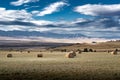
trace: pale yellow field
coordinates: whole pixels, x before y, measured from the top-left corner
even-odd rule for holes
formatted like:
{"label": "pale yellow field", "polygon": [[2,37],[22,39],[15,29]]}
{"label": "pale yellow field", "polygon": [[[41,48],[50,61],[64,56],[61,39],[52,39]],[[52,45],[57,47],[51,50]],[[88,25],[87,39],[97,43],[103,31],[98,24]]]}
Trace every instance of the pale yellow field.
{"label": "pale yellow field", "polygon": [[[29,53],[25,52],[19,53],[21,52],[13,52],[3,51],[1,52],[0,53],[0,79],[5,80],[69,80],[67,79],[72,80],[119,80],[120,78],[120,53],[117,55],[112,55],[109,53],[103,52],[101,53],[96,52],[89,53],[91,52],[79,54],[74,58],[65,58],[65,54],[68,52],[34,52]],[[12,58],[8,58],[5,56],[9,53],[13,54],[13,56]],[[44,54],[42,58],[37,58],[37,54],[38,54],[40,53]]]}

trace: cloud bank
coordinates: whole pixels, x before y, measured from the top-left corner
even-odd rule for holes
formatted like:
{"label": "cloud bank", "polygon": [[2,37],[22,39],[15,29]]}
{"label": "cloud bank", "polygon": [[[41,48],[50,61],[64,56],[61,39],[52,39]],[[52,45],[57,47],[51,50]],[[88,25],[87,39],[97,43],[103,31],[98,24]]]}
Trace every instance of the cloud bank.
{"label": "cloud bank", "polygon": [[19,0],[17,1],[11,2],[10,4],[14,6],[20,6],[24,4],[34,2],[38,2],[40,0]]}
{"label": "cloud bank", "polygon": [[[80,6],[76,6],[74,9],[75,12],[86,15],[94,16],[94,18],[90,19],[89,17],[88,19],[80,18],[79,17],[75,20],[68,21],[62,20],[58,22],[59,21],[53,21],[38,19],[33,18],[37,16],[39,16],[43,17],[44,16],[56,12],[61,10],[59,9],[66,5],[69,5],[65,2],[61,1],[60,2],[56,2],[47,6],[48,7],[43,8],[43,10],[41,11],[34,11],[36,10],[29,12],[28,11],[24,9],[18,10],[8,10],[5,8],[0,7],[0,36],[15,37],[23,37],[24,40],[24,37],[29,38],[32,36],[32,38],[36,39],[37,37],[42,37],[42,39],[40,38],[40,40],[46,41],[45,40],[45,39],[50,41],[54,40],[54,41],[67,42],[73,42],[77,39],[82,41],[82,39],[87,41],[87,40],[91,39],[91,40],[96,38],[97,40],[104,39],[102,40],[112,39],[116,39],[120,38],[120,15],[119,17],[120,11],[120,4],[109,5],[95,4],[88,4]],[[26,4],[24,3],[20,4],[18,5],[21,5]],[[29,1],[31,0],[27,0]],[[28,1],[27,3],[29,3]],[[35,14],[37,15],[34,15]]]}
{"label": "cloud bank", "polygon": [[22,10],[8,10],[5,8],[0,8],[0,21],[7,21],[16,20],[20,20],[24,21],[25,20],[29,21],[32,17],[32,15],[25,10],[24,9]]}
{"label": "cloud bank", "polygon": [[13,40],[18,41],[32,41],[43,42],[47,42],[60,43],[92,43],[93,41],[100,42],[104,42],[109,41],[109,40],[102,38],[79,38],[65,39],[60,39],[54,38],[40,37],[32,37],[34,36],[28,37],[21,37],[23,38],[19,37],[6,37],[0,36],[0,40],[5,40],[3,41],[8,40],[9,40],[13,41],[11,40],[15,41]]}
{"label": "cloud bank", "polygon": [[85,4],[87,5],[78,6],[74,8],[74,11],[85,15],[98,16],[119,16],[120,14],[120,4],[111,4],[107,5],[97,4]]}

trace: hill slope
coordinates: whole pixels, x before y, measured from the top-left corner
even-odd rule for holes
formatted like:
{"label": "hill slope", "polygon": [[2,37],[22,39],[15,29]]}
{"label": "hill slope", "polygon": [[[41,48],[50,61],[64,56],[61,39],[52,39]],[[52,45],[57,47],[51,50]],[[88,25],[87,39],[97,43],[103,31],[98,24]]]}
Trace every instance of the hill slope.
{"label": "hill slope", "polygon": [[109,42],[95,43],[79,43],[68,46],[65,46],[54,48],[54,50],[59,50],[64,49],[71,50],[75,50],[79,49],[84,50],[82,49],[87,48],[97,50],[112,50],[118,48],[116,49],[120,49],[120,41],[109,41]]}

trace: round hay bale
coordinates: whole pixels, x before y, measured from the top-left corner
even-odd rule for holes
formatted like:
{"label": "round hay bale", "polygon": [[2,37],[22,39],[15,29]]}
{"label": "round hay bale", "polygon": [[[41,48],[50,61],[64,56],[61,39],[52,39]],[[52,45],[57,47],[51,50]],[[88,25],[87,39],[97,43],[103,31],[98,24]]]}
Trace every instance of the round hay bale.
{"label": "round hay bale", "polygon": [[22,53],[24,51],[19,51]]}
{"label": "round hay bale", "polygon": [[12,58],[14,56],[11,54],[7,54],[7,58]]}
{"label": "round hay bale", "polygon": [[110,53],[110,50],[106,51],[109,53]]}
{"label": "round hay bale", "polygon": [[64,56],[67,58],[74,58],[74,57],[73,53],[69,53]]}
{"label": "round hay bale", "polygon": [[43,57],[43,54],[37,54],[37,57]]}
{"label": "round hay bale", "polygon": [[81,54],[83,52],[80,50],[79,49],[78,54]]}
{"label": "round hay bale", "polygon": [[29,53],[30,53],[30,51],[26,51]]}
{"label": "round hay bale", "polygon": [[111,54],[113,55],[117,55],[117,51],[112,51]]}
{"label": "round hay bale", "polygon": [[76,52],[74,51],[70,51],[70,53],[74,56],[76,56]]}
{"label": "round hay bale", "polygon": [[74,56],[76,56],[76,52],[75,52],[71,54]]}

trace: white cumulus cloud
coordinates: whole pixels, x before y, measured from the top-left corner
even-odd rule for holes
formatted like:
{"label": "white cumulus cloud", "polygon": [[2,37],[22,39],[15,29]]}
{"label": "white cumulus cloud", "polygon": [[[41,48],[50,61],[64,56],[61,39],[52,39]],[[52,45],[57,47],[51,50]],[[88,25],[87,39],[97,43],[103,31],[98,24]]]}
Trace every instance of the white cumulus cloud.
{"label": "white cumulus cloud", "polygon": [[96,4],[85,4],[87,5],[78,6],[74,8],[74,11],[82,14],[94,16],[116,16],[120,15],[120,4],[112,4],[108,5]]}
{"label": "white cumulus cloud", "polygon": [[40,0],[19,0],[17,1],[11,2],[10,4],[15,6],[19,6],[27,3],[34,2],[38,2]]}
{"label": "white cumulus cloud", "polygon": [[51,13],[56,12],[60,10],[60,8],[66,5],[68,5],[68,4],[62,1],[58,2],[56,2],[52,4],[51,4],[43,9],[43,11],[42,11],[37,15],[39,16],[43,16],[49,14],[53,14]]}
{"label": "white cumulus cloud", "polygon": [[25,10],[7,10],[4,8],[0,8],[0,22],[1,20],[4,21],[8,21],[11,20],[9,21],[14,20],[30,20],[32,15]]}

